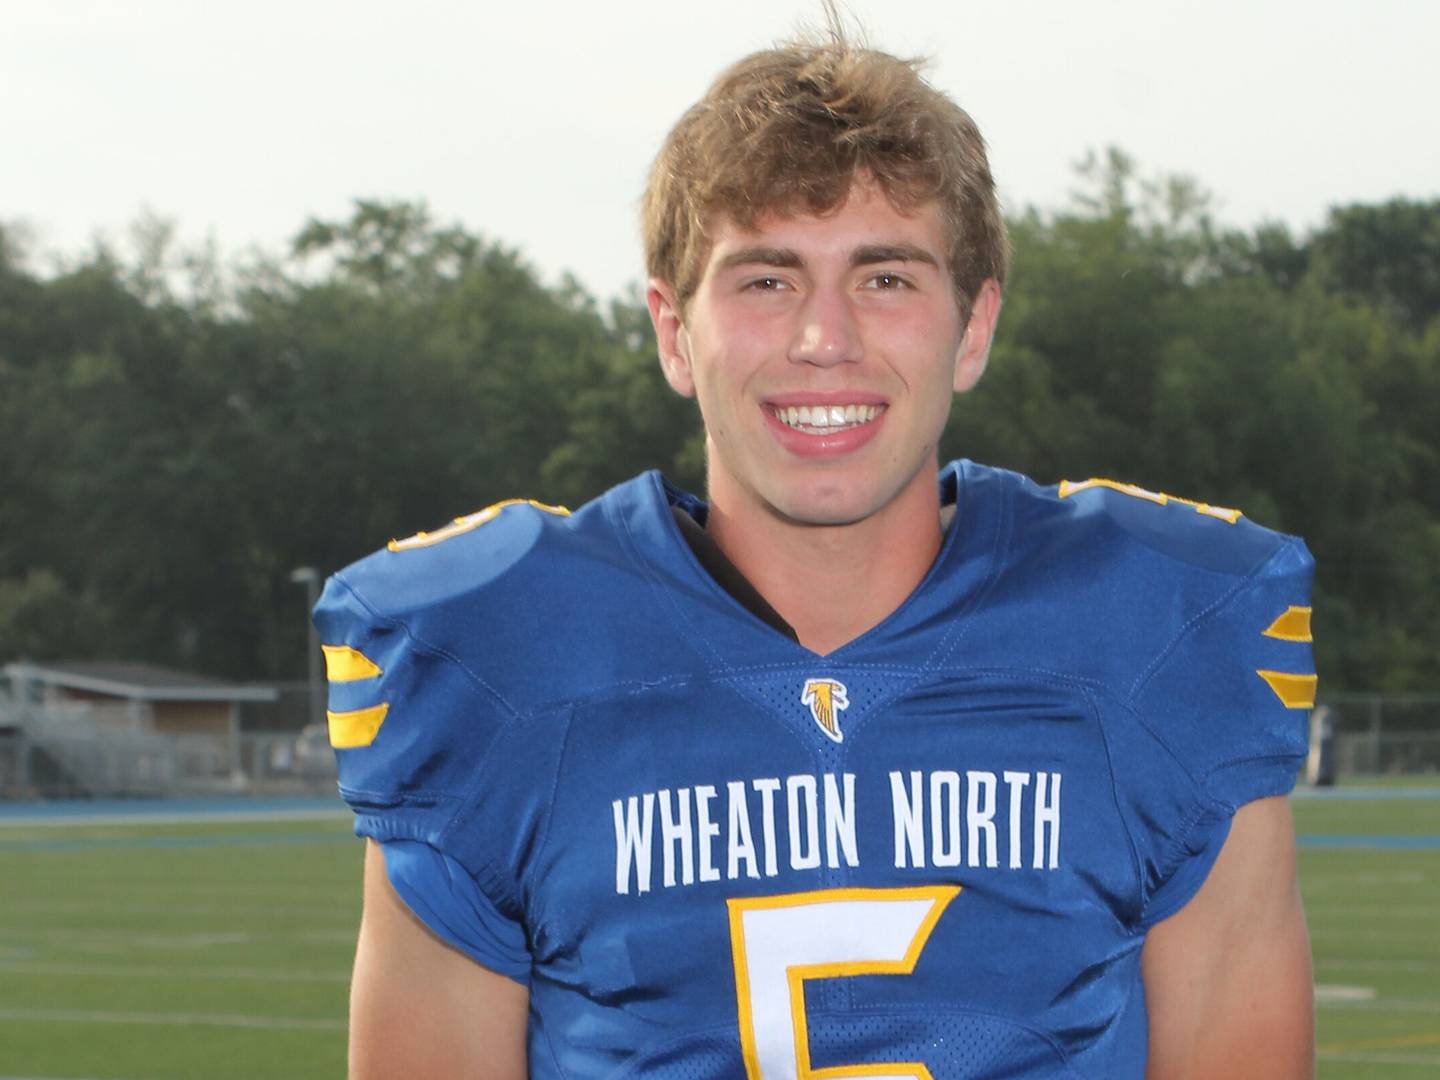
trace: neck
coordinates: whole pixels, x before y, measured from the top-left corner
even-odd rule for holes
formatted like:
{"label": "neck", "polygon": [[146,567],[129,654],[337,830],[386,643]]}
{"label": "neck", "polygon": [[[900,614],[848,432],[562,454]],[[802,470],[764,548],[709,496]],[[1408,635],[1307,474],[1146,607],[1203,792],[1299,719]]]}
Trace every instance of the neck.
{"label": "neck", "polygon": [[936,466],[922,469],[896,498],[871,517],[853,524],[830,526],[806,525],[787,520],[743,493],[711,489],[707,530],[733,564],[790,625],[804,646],[824,656],[886,620],[910,595],[931,567],[942,543]]}

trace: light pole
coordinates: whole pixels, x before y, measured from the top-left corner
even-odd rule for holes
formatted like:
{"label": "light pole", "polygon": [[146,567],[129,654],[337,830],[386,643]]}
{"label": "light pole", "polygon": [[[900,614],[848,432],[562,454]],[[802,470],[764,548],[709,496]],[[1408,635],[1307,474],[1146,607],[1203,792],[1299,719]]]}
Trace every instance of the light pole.
{"label": "light pole", "polygon": [[289,582],[306,586],[306,608],[309,633],[308,662],[309,720],[313,723],[320,723],[324,721],[321,674],[321,650],[317,631],[312,620],[309,616],[318,602],[320,577],[314,566],[303,566],[293,570],[289,576]]}

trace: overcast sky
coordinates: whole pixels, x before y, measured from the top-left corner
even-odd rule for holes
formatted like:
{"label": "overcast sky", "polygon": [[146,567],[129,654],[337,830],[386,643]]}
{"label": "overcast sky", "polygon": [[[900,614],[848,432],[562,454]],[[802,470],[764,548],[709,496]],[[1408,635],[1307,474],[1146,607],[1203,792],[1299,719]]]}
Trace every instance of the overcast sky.
{"label": "overcast sky", "polygon": [[[177,220],[187,242],[213,236],[227,255],[256,244],[278,251],[309,216],[343,217],[353,197],[427,199],[435,215],[519,248],[551,283],[567,268],[603,298],[642,276],[634,212],[646,169],[666,130],[725,64],[819,16],[819,0],[616,0],[612,3],[374,0],[0,0],[0,221],[29,223],[41,250],[78,252],[98,230],[118,238],[143,207]],[[973,114],[987,138],[1007,209],[1061,206],[1073,184],[1072,164],[1088,150],[1116,144],[1138,158],[1145,172],[1188,172],[1215,194],[1220,218],[1237,226],[1277,217],[1302,230],[1320,222],[1331,203],[1440,197],[1439,3],[1432,0],[1011,0],[850,0],[877,45],[896,53],[933,56],[930,78]]]}

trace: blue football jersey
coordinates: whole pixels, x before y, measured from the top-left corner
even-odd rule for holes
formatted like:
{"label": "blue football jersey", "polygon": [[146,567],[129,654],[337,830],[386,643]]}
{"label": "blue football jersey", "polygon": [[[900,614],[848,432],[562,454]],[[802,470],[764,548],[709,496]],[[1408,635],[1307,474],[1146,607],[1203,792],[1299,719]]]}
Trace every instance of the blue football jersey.
{"label": "blue football jersey", "polygon": [[518,500],[398,543],[334,575],[316,613],[331,672],[331,732],[358,833],[383,843],[394,887],[437,934],[485,965],[530,986],[530,1075],[540,1078],[1046,1077],[1142,1078],[1148,1034],[1139,959],[1147,928],[1179,909],[1199,889],[1241,803],[1290,790],[1302,759],[1315,683],[1309,645],[1311,559],[1301,542],[1254,525],[1238,513],[1100,480],[1043,487],[1014,473],[961,461],[941,471],[943,498],[957,506],[940,554],[915,593],[883,623],[826,657],[811,652],[758,618],[706,573],[676,527],[672,505],[703,517],[703,504],[647,473],[573,513]]}

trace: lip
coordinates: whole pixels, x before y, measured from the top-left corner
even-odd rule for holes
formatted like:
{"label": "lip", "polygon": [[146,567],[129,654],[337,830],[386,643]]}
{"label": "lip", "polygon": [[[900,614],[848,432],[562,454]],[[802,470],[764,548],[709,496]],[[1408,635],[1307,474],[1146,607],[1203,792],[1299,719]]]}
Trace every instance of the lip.
{"label": "lip", "polygon": [[808,393],[780,395],[768,398],[761,410],[766,424],[783,449],[797,456],[809,458],[835,458],[855,452],[870,442],[878,433],[888,414],[888,408],[883,410],[872,420],[864,424],[820,435],[803,432],[790,427],[779,420],[769,406],[852,404],[885,405],[885,399],[873,395]]}

